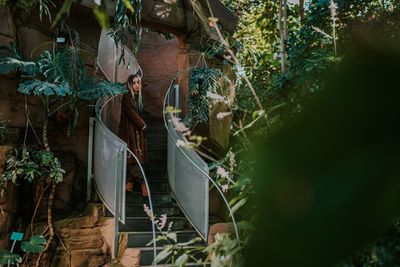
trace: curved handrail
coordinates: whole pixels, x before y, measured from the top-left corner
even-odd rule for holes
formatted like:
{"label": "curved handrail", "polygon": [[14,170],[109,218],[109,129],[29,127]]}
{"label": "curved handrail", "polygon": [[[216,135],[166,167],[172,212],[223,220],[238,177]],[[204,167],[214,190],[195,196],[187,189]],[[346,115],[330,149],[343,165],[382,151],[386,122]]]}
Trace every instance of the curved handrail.
{"label": "curved handrail", "polygon": [[[167,113],[165,109],[167,105],[167,100],[170,94],[171,88],[176,78],[176,76],[171,82],[165,96],[163,106],[163,113],[164,125],[168,133],[168,134],[174,142],[176,147],[178,148],[189,162],[194,167],[207,177],[209,181],[213,184],[221,196],[229,212],[229,216],[232,218],[232,222],[234,227],[236,238],[237,239],[239,239],[239,235],[236,221],[231,208],[230,208],[229,204],[222,191],[219,187],[217,183],[210,177],[208,173],[207,173],[196,165],[187,155],[185,151],[179,146],[176,145],[176,140],[171,133],[167,124],[167,120],[166,115]],[[183,136],[178,130],[177,132],[183,140],[187,140],[185,136]]]}
{"label": "curved handrail", "polygon": [[[100,109],[99,106],[100,102],[104,99],[100,99],[97,101],[95,111],[96,111],[96,115],[100,122],[104,127],[114,138],[118,140],[122,143],[127,143],[121,139],[110,130],[104,123],[101,116],[104,108],[108,103],[116,97],[119,95],[115,95],[106,100],[101,107]],[[149,207],[152,213],[154,213],[152,200],[151,193],[148,181],[145,173],[143,168],[135,154],[128,148],[127,147],[127,152],[134,158],[139,168],[145,183],[147,190],[148,193]],[[154,259],[157,255],[156,238],[156,234],[154,222],[152,222],[152,227],[153,245],[153,249]]]}

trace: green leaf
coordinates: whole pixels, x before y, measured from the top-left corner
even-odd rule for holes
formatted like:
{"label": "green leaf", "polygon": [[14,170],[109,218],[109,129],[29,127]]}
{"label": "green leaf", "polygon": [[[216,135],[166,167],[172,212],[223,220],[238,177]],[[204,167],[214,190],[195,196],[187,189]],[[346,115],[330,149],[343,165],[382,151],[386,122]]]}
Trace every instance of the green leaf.
{"label": "green leaf", "polygon": [[185,254],[180,255],[176,261],[175,260],[175,265],[180,267],[185,266],[189,258],[188,254],[184,253]]}
{"label": "green leaf", "polygon": [[18,89],[17,89],[20,93],[28,95],[40,95],[51,96],[53,95],[62,97],[70,94],[70,88],[68,83],[57,84],[51,83],[45,81],[41,81],[37,79],[31,79],[33,80],[28,80],[23,82],[19,84]]}
{"label": "green leaf", "polygon": [[114,96],[114,95],[126,93],[127,91],[123,85],[119,83],[112,83],[112,82],[94,79],[90,79],[86,79],[88,80],[80,86],[79,91],[79,98],[86,100],[92,100],[108,96]]}
{"label": "green leaf", "polygon": [[237,224],[239,228],[245,231],[254,231],[254,226],[251,222],[247,221],[239,221],[241,222],[237,222],[239,223]]}
{"label": "green leaf", "polygon": [[176,244],[177,240],[177,234],[173,232],[171,232],[167,234],[167,238],[174,241]]}
{"label": "green leaf", "polygon": [[155,264],[159,263],[165,259],[169,256],[170,256],[173,251],[172,250],[172,246],[168,245],[170,246],[166,246],[164,250],[163,250],[158,254],[157,255],[155,259],[154,257],[153,264]]}
{"label": "green leaf", "polygon": [[244,198],[242,199],[235,204],[231,209],[233,214],[238,210],[247,202],[247,198]]}
{"label": "green leaf", "polygon": [[26,61],[19,59],[11,57],[6,57],[0,60],[0,74],[8,74],[17,71],[33,76],[38,72],[38,67],[36,63],[34,62]]}
{"label": "green leaf", "polygon": [[100,7],[96,5],[93,10],[93,12],[97,20],[100,25],[104,30],[108,30],[110,27],[110,25],[108,15],[105,9],[103,9]]}
{"label": "green leaf", "polygon": [[124,0],[125,7],[132,13],[136,12],[135,11],[130,1],[128,0]]}
{"label": "green leaf", "polygon": [[21,259],[20,255],[12,253],[9,251],[4,250],[0,250],[0,264],[9,264],[7,263],[14,264],[18,264],[22,262],[22,257]]}
{"label": "green leaf", "polygon": [[55,19],[52,25],[52,29],[64,16],[68,16],[73,2],[73,0],[64,0],[61,8],[57,14]]}
{"label": "green leaf", "polygon": [[29,241],[23,241],[21,244],[21,248],[24,252],[31,253],[40,253],[43,249],[46,244],[47,241],[43,236],[39,235],[34,235],[36,236],[32,236]]}

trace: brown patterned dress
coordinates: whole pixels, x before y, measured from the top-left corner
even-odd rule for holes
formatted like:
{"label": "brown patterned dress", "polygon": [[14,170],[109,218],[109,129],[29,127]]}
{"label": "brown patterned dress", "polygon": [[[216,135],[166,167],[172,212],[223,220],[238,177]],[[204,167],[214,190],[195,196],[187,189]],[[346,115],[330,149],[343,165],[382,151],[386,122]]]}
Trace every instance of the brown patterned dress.
{"label": "brown patterned dress", "polygon": [[[141,164],[148,163],[147,151],[147,147],[145,135],[145,130],[142,130],[145,125],[144,120],[140,116],[138,111],[137,104],[130,93],[128,93],[122,96],[121,111],[121,119],[119,129],[119,134],[122,140],[123,140],[127,143],[128,147],[137,157]],[[128,160],[128,165],[136,165],[134,160],[131,156]]]}

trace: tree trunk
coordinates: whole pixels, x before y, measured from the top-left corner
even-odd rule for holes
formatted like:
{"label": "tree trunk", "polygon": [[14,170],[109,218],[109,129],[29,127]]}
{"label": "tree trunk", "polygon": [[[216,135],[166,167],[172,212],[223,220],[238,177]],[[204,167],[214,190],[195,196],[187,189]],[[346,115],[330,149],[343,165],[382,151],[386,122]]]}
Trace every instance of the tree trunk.
{"label": "tree trunk", "polygon": [[[45,248],[41,251],[38,257],[35,266],[36,267],[44,266],[40,264],[43,257],[50,247],[51,244],[54,238],[55,233],[53,223],[52,213],[52,209],[55,191],[56,191],[56,184],[54,180],[50,181],[51,186],[50,195],[49,193],[47,212],[48,213],[47,217],[47,221],[50,233],[49,238],[47,241]],[[51,152],[50,145],[49,147],[47,132],[48,134],[48,129],[49,113],[50,115],[49,108],[49,100],[47,96],[44,100],[45,110],[43,128],[42,138],[43,140],[43,144],[46,151]]]}
{"label": "tree trunk", "polygon": [[301,22],[303,22],[305,17],[304,4],[304,0],[299,0],[299,14]]}
{"label": "tree trunk", "polygon": [[47,221],[49,228],[50,234],[45,247],[40,253],[38,257],[36,262],[35,267],[39,267],[44,265],[40,263],[43,257],[50,247],[51,244],[54,238],[55,233],[53,223],[52,212],[52,208],[54,196],[56,189],[56,183],[53,181],[51,181],[51,189],[48,201],[47,213],[48,211]]}
{"label": "tree trunk", "polygon": [[285,25],[286,27],[286,22],[282,23],[282,18],[283,20],[284,13],[283,8],[284,10],[284,5],[286,4],[286,0],[279,0],[278,19],[278,25],[280,36],[281,59],[281,72],[284,73],[286,72],[286,60],[285,37],[286,31],[284,28]]}

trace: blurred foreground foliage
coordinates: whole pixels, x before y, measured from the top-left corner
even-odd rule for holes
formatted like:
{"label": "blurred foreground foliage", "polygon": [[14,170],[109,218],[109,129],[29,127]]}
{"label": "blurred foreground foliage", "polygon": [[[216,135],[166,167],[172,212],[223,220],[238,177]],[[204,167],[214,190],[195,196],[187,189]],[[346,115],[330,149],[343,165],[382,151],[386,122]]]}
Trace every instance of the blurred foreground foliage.
{"label": "blurred foreground foliage", "polygon": [[[243,66],[243,71],[251,81],[266,111],[273,109],[269,116],[279,118],[271,121],[260,119],[254,123],[254,110],[258,109],[250,91],[238,72],[237,107],[234,114],[236,124],[253,126],[245,133],[250,141],[246,145],[256,147],[259,152],[253,162],[243,156],[238,167],[246,171],[238,180],[258,176],[255,186],[257,193],[258,214],[257,234],[254,242],[247,250],[248,266],[359,266],[400,266],[398,217],[399,175],[394,166],[399,165],[398,151],[400,147],[395,137],[399,114],[396,104],[398,84],[396,79],[399,69],[399,51],[397,47],[400,39],[400,1],[389,1],[335,0],[336,7],[333,18],[331,0],[306,0],[305,15],[301,18],[299,5],[289,4],[286,41],[287,71],[283,74],[280,69],[280,36],[277,26],[279,1],[238,1],[224,0],[225,4],[237,14],[240,20],[235,38],[240,41],[238,57]],[[243,138],[239,133],[236,139],[243,148]],[[250,172],[255,161],[258,174]]]}

